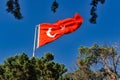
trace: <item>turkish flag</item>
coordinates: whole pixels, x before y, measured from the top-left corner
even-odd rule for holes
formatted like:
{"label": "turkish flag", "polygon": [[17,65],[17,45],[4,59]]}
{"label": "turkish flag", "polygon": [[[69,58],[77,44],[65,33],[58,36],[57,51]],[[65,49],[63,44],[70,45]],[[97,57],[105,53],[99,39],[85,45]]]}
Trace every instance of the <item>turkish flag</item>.
{"label": "turkish flag", "polygon": [[51,24],[49,23],[45,23],[39,24],[38,29],[38,34],[37,47],[43,46],[44,45],[57,39],[63,35],[66,34],[70,33],[74,31],[79,28],[83,21],[83,18],[77,13],[76,13],[73,18],[68,18],[63,20],[59,20],[55,23]]}

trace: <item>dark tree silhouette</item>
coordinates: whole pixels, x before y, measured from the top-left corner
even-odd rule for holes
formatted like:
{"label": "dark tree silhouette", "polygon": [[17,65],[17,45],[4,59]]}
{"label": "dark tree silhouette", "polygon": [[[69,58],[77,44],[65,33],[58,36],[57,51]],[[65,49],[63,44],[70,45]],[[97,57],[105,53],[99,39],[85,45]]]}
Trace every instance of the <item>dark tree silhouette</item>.
{"label": "dark tree silhouette", "polygon": [[[20,19],[24,18],[23,17],[21,13],[20,8],[19,0],[8,0],[6,4],[7,4],[7,10],[6,8],[7,12],[13,13],[12,14],[16,17],[14,18]],[[105,2],[105,0],[91,0],[90,6],[91,5],[90,13],[91,17],[89,21],[91,22],[89,23],[96,24],[97,20],[96,20],[98,16],[97,12],[95,12],[99,9],[97,9],[98,3],[104,4]],[[51,5],[51,9],[54,14],[59,6],[59,3],[55,0],[53,0],[53,4]]]}
{"label": "dark tree silhouette", "polygon": [[7,12],[11,13],[16,17],[14,18],[21,19],[22,19],[22,15],[20,11],[20,9],[19,0],[8,0],[6,4],[7,6],[7,10],[6,8]]}

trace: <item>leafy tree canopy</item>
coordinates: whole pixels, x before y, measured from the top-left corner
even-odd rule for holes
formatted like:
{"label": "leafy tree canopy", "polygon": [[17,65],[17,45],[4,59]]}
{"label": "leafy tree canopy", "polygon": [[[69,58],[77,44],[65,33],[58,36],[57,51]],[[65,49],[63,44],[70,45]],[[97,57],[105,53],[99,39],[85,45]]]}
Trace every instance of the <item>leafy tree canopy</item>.
{"label": "leafy tree canopy", "polygon": [[24,53],[20,54],[22,55],[18,55],[11,57],[7,58],[4,62],[4,63],[0,65],[0,80],[63,80],[64,78],[62,76],[67,70],[64,65],[65,64],[61,64],[54,62],[53,63],[54,58],[54,54],[53,56],[52,54],[48,52],[44,57],[38,58],[34,57],[30,58]]}
{"label": "leafy tree canopy", "polygon": [[95,43],[93,46],[89,47],[87,47],[83,46],[79,48],[79,54],[77,64],[77,70],[74,71],[74,72],[66,74],[65,77],[66,77],[73,80],[104,80],[102,79],[109,80],[118,80],[120,75],[119,69],[120,67],[120,55],[116,48],[115,48],[112,46],[99,46],[99,45]]}

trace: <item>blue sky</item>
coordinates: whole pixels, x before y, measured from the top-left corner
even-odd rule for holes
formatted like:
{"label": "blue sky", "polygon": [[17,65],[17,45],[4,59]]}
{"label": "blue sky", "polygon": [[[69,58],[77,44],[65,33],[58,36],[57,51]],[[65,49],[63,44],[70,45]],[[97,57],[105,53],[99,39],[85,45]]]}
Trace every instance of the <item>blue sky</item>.
{"label": "blue sky", "polygon": [[89,5],[90,1],[88,0],[83,1],[81,0],[69,0],[69,3],[68,0],[56,0],[59,4],[59,8],[58,8],[56,13],[55,14],[51,11],[51,7],[53,0],[38,0],[35,2],[34,0],[28,1],[30,0],[20,0],[21,11],[24,18],[22,20],[18,20],[14,18],[14,16],[9,13],[6,12],[6,1],[8,0],[1,0],[0,3],[0,63],[3,63],[4,59],[8,57],[13,56],[17,54],[22,54],[20,53],[25,52],[29,57],[33,57],[32,56],[33,43],[35,26],[41,23],[45,23],[45,22],[49,23],[53,23],[60,19],[64,19],[66,18],[73,17],[76,12],[80,14],[84,19],[84,21],[80,28],[74,32],[70,34],[65,35],[61,37],[55,41],[48,44],[42,47],[37,49],[36,56],[36,57],[40,57],[44,55],[46,52],[50,52],[54,54],[55,58],[55,61],[64,64],[70,70],[75,62],[77,58],[78,52],[78,48],[81,46],[90,46],[95,42],[96,42],[101,45],[106,44],[110,45],[120,41],[120,15],[120,9],[119,5],[120,1],[118,0],[119,1],[106,0],[105,4],[103,5],[99,5],[98,9],[98,13],[97,24],[93,24],[89,23],[90,14],[89,13],[91,6]]}

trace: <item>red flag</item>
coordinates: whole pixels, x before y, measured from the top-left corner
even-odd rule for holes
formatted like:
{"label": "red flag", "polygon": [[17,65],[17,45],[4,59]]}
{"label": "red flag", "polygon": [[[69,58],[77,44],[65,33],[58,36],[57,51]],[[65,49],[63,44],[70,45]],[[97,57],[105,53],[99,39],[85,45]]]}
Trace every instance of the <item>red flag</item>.
{"label": "red flag", "polygon": [[52,24],[48,23],[39,24],[38,29],[38,38],[37,43],[38,41],[37,46],[38,47],[42,46],[57,39],[63,35],[66,34],[70,33],[74,31],[79,28],[83,21],[83,18],[77,13],[76,13],[73,18],[68,18],[63,20],[59,20],[55,23]]}

